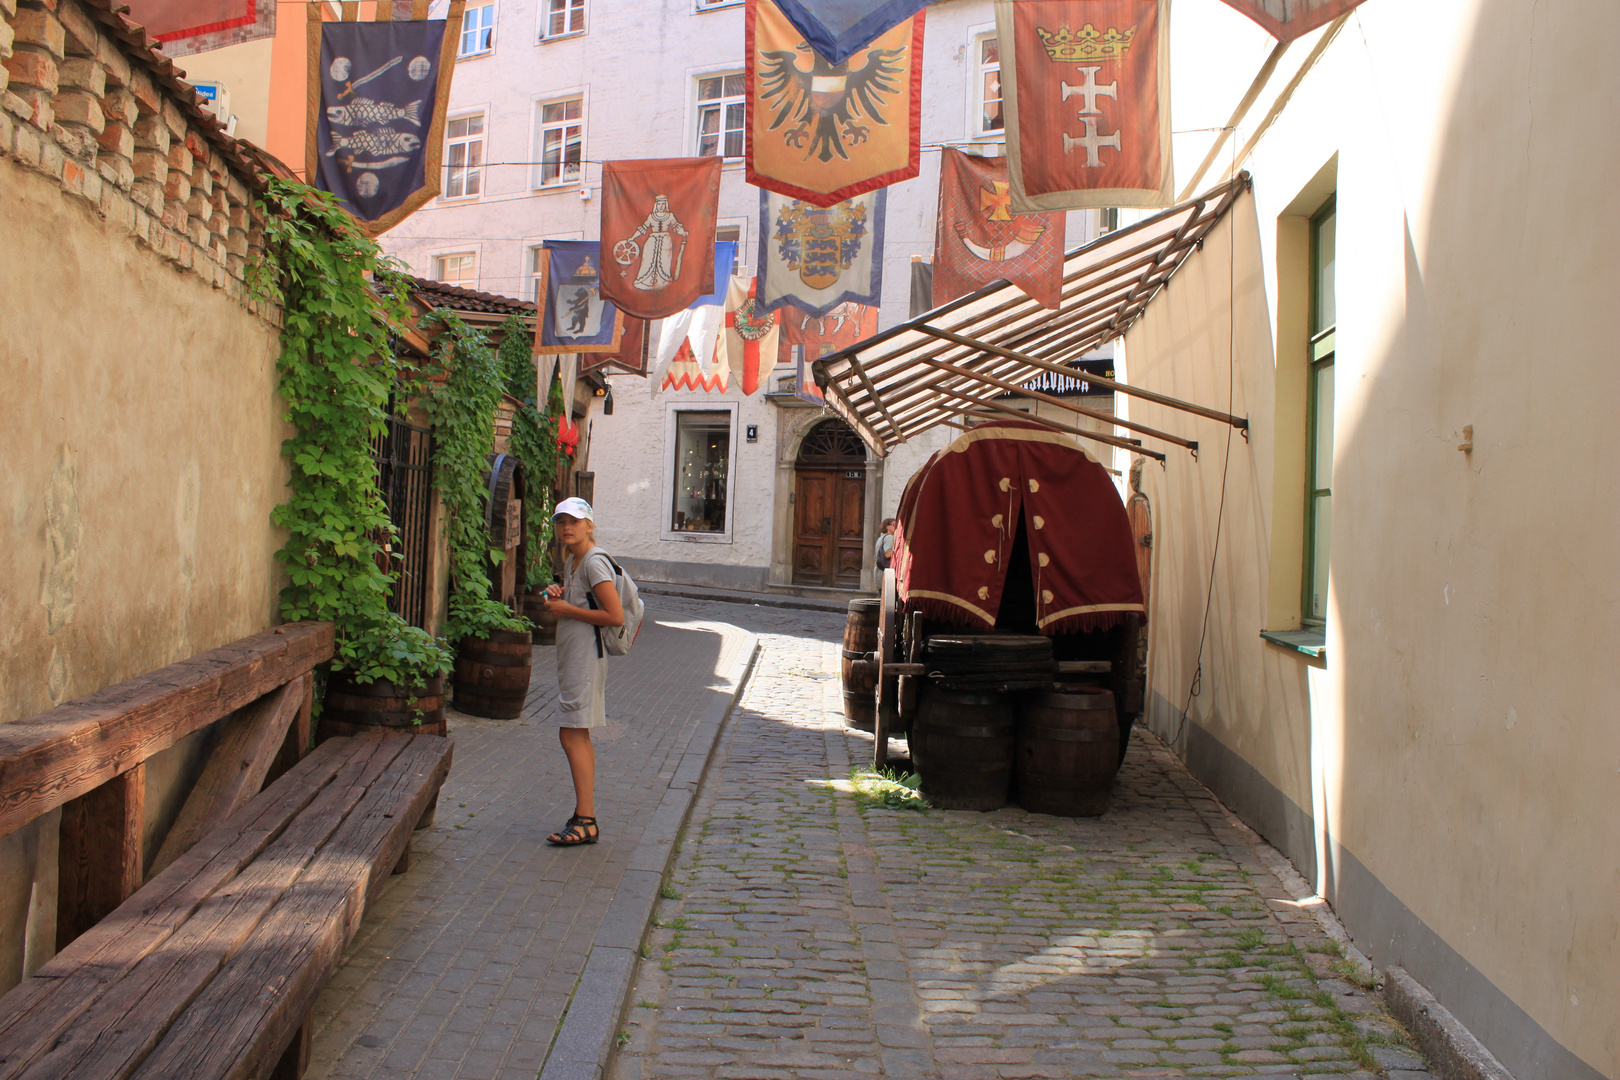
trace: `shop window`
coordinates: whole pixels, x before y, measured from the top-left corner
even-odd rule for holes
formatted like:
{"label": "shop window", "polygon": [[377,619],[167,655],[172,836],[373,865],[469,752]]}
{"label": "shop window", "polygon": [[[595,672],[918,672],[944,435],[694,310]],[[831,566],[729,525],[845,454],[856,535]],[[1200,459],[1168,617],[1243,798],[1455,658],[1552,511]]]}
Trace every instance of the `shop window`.
{"label": "shop window", "polygon": [[477,196],[481,191],[482,170],[484,158],[485,116],[481,113],[450,119],[447,124],[445,159],[446,176],[443,198],[456,198]]}
{"label": "shop window", "polygon": [[1336,313],[1335,290],[1335,201],[1331,200],[1311,219],[1311,301],[1309,371],[1307,379],[1307,487],[1302,608],[1302,625],[1320,629],[1325,623],[1328,589],[1332,510],[1332,475],[1334,428],[1334,368]]}
{"label": "shop window", "polygon": [[727,513],[732,413],[682,411],[675,414],[675,462],[671,530],[678,533],[724,533],[727,529]]}
{"label": "shop window", "polygon": [[537,111],[537,142],[540,157],[535,180],[536,187],[556,186],[578,182],[581,178],[584,130],[583,98],[575,97],[541,104]]}
{"label": "shop window", "polygon": [[696,143],[698,156],[721,156],[725,158],[739,158],[743,156],[745,119],[744,92],[744,76],[740,73],[705,76],[698,78]]}

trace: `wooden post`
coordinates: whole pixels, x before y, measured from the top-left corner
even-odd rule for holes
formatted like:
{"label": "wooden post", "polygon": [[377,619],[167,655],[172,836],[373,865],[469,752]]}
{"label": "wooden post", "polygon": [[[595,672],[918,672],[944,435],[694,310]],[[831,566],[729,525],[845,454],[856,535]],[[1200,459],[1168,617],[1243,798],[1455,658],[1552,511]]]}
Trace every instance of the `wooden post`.
{"label": "wooden post", "polygon": [[114,910],[141,885],[143,868],[142,838],[145,819],[144,762],[63,805],[60,832],[57,934],[58,952]]}
{"label": "wooden post", "polygon": [[305,1017],[288,1046],[269,1075],[269,1080],[298,1080],[307,1069],[311,1054],[313,1031],[313,1009]]}

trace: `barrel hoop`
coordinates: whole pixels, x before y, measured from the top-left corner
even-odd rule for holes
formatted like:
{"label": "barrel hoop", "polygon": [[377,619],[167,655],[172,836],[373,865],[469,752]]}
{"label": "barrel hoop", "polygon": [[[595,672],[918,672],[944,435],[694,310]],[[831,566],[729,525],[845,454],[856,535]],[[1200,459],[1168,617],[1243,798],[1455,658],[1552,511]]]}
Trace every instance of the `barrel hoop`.
{"label": "barrel hoop", "polygon": [[870,651],[842,649],[842,658],[850,660],[867,660],[873,658],[874,654]]}
{"label": "barrel hoop", "polygon": [[1101,731],[1042,727],[1022,729],[1019,736],[1026,739],[1045,739],[1061,742],[1094,743],[1117,741],[1117,731],[1112,729]]}
{"label": "barrel hoop", "polygon": [[1005,738],[1012,734],[1010,727],[997,727],[981,726],[959,727],[954,726],[936,727],[937,720],[921,733],[925,737],[992,738]]}

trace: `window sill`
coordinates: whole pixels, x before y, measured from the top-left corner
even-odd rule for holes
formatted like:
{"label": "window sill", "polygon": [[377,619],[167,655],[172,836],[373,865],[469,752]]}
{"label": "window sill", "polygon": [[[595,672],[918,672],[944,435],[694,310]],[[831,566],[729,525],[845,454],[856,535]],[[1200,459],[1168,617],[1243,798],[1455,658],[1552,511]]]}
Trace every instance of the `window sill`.
{"label": "window sill", "polygon": [[568,40],[585,36],[587,30],[580,30],[562,34],[539,37],[536,42],[536,46],[543,46],[551,43]]}
{"label": "window sill", "polygon": [[584,181],[581,180],[573,180],[565,182],[532,186],[531,191],[536,194],[545,194],[578,189]]}
{"label": "window sill", "polygon": [[1308,629],[1286,631],[1261,631],[1260,636],[1265,640],[1271,643],[1316,659],[1326,661],[1325,635],[1323,631]]}
{"label": "window sill", "polygon": [[694,14],[703,14],[711,11],[732,9],[739,8],[744,6],[744,0],[727,0],[727,2],[715,3],[697,6],[694,11]]}
{"label": "window sill", "polygon": [[713,533],[678,531],[664,531],[659,538],[663,541],[694,543],[727,544],[733,543],[730,533]]}
{"label": "window sill", "polygon": [[477,59],[489,57],[494,55],[494,49],[490,49],[468,54],[458,54],[456,58],[457,62]]}

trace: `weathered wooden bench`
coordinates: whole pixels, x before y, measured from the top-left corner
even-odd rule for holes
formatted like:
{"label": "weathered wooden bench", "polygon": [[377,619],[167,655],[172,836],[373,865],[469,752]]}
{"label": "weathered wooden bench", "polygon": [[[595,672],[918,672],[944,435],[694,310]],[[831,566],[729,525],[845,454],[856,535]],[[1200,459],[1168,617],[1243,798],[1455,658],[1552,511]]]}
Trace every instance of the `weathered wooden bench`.
{"label": "weathered wooden bench", "polygon": [[[451,762],[453,742],[436,736],[377,734],[327,740],[258,792],[285,729],[299,750],[308,745],[306,660],[330,654],[330,628],[322,631],[289,627],[284,637],[199,666],[200,657],[27,721],[0,727],[0,835],[55,807],[88,797],[126,776],[151,754],[198,727],[235,712],[215,741],[215,751],[162,848],[150,879],[0,999],[0,1078],[297,1077],[307,1060],[312,1005],[389,873],[408,865],[412,830],[428,821]],[[103,799],[84,814],[87,834],[128,838],[129,798]],[[100,855],[115,854],[139,871],[141,856],[103,842]],[[91,880],[112,877],[93,855],[86,862]],[[124,817],[102,819],[93,812],[119,800]],[[243,663],[258,673],[243,679]]]}

